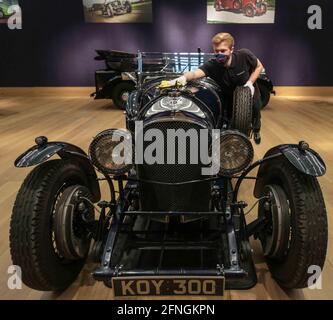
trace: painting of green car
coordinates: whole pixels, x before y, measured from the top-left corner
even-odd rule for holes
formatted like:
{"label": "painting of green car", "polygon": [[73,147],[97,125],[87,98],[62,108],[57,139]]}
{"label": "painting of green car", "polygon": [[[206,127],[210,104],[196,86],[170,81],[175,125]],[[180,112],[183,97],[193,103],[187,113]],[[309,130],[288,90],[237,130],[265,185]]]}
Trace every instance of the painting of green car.
{"label": "painting of green car", "polygon": [[10,7],[13,5],[18,5],[18,1],[16,0],[3,0],[1,1],[0,2],[0,19],[6,18],[10,17],[13,13],[11,9],[10,11]]}

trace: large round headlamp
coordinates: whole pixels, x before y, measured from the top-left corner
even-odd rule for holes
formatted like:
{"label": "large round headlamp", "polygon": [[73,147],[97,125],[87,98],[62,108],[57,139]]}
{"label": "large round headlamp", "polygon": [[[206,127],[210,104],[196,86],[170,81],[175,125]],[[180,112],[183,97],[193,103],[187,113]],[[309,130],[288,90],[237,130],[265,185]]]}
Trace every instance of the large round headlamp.
{"label": "large round headlamp", "polygon": [[90,145],[89,150],[89,154],[93,164],[97,169],[103,173],[108,174],[123,174],[127,172],[131,169],[132,165],[132,140],[130,132],[126,130],[120,129],[109,129],[100,133],[95,137]]}
{"label": "large round headlamp", "polygon": [[253,147],[249,139],[243,134],[237,131],[229,131],[229,130],[222,133],[220,139],[220,174],[228,176],[236,174],[241,172],[244,170],[252,163],[254,154]]}

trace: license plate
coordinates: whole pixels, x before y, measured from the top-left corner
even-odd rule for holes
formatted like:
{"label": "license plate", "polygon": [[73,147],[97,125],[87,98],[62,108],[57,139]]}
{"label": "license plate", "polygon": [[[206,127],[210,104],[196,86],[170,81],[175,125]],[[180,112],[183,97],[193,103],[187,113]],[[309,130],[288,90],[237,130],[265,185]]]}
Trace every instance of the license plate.
{"label": "license plate", "polygon": [[191,276],[183,276],[179,277],[171,276],[158,276],[154,277],[117,277],[112,279],[113,287],[115,296],[172,296],[200,295],[211,296],[224,296],[225,278],[220,276],[211,276],[213,277],[199,276],[195,277]]}

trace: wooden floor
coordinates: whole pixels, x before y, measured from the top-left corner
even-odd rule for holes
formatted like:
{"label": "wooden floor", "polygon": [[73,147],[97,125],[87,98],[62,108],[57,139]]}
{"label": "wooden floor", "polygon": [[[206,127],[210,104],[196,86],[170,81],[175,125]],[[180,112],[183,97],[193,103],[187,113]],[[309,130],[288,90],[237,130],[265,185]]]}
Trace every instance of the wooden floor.
{"label": "wooden floor", "polygon": [[[88,265],[83,271],[75,283],[65,292],[59,294],[38,292],[25,287],[20,290],[9,290],[7,286],[8,275],[7,270],[11,263],[8,245],[9,220],[14,199],[23,179],[30,169],[16,169],[13,165],[15,158],[34,143],[34,136],[45,135],[51,140],[64,140],[80,146],[86,150],[93,136],[104,129],[114,127],[124,127],[124,116],[122,112],[112,107],[108,101],[94,101],[85,95],[72,95],[67,90],[65,95],[60,93],[38,96],[35,91],[26,90],[18,95],[14,90],[6,95],[0,95],[0,207],[1,211],[0,220],[0,299],[113,299],[112,290],[106,288],[101,284],[95,282],[89,275],[95,265]],[[295,143],[302,139],[308,141],[312,147],[320,153],[326,162],[328,168],[326,176],[319,179],[321,184],[326,202],[330,227],[333,223],[333,121],[333,97],[320,98],[316,97],[277,97],[272,99],[270,106],[263,113],[262,145],[255,146],[256,158],[263,156],[266,150],[275,145],[282,143]],[[328,253],[324,271],[321,290],[302,290],[284,291],[272,280],[262,255],[260,245],[257,241],[253,241],[254,252],[259,282],[253,289],[245,291],[227,291],[224,299],[333,299],[333,232],[330,228]],[[251,204],[255,201],[252,195],[252,183],[248,183],[242,187],[241,197]],[[248,217],[248,221],[254,218],[256,214],[255,210]],[[105,195],[106,187],[101,186]]]}

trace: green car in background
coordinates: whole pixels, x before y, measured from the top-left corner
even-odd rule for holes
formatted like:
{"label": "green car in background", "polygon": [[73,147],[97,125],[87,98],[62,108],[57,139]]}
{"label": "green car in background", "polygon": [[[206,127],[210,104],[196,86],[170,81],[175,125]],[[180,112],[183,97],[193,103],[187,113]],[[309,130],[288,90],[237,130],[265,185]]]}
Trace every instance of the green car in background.
{"label": "green car in background", "polygon": [[3,0],[1,1],[0,2],[0,19],[5,18],[11,17],[10,16],[14,13],[8,13],[10,12],[9,10],[10,6],[19,4],[17,0]]}

